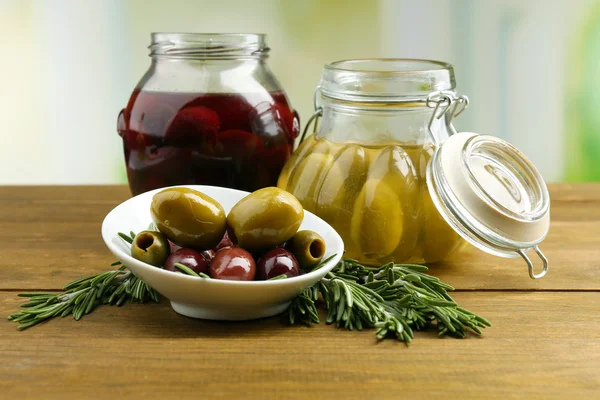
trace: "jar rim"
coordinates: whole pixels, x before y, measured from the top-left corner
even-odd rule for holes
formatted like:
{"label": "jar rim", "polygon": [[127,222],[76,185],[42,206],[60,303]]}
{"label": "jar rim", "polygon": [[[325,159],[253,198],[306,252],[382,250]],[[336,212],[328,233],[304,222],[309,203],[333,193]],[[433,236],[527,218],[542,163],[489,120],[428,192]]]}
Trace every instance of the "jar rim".
{"label": "jar rim", "polygon": [[269,49],[266,43],[266,34],[262,33],[205,33],[183,32],[151,32],[150,56],[154,58],[161,57],[173,59],[265,59],[268,55]]}
{"label": "jar rim", "polygon": [[362,59],[351,59],[335,61],[325,65],[319,88],[324,97],[350,102],[373,103],[423,103],[429,94],[436,91],[453,91],[455,87],[454,69],[452,65],[446,62],[423,59],[397,58],[366,58]]}
{"label": "jar rim", "polygon": [[[361,59],[348,59],[331,62],[325,65],[325,69],[332,70],[349,71],[359,73],[378,73],[401,74],[414,74],[425,73],[448,69],[453,69],[452,65],[446,62],[427,59],[403,58],[365,58]],[[379,63],[392,66],[396,65],[400,66],[404,64],[408,65],[412,64],[416,65],[420,64],[432,66],[430,68],[415,68],[407,69],[403,68],[393,69],[374,69],[372,68],[368,69],[364,67],[358,68],[352,67],[356,64]]]}

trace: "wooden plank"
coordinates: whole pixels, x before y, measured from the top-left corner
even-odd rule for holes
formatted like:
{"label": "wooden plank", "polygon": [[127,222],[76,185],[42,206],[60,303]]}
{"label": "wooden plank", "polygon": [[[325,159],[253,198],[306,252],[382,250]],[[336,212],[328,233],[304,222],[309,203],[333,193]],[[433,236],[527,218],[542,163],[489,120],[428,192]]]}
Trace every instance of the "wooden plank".
{"label": "wooden plank", "polygon": [[[33,288],[58,289],[71,280],[105,270],[113,260],[100,237],[100,229],[103,218],[113,207],[130,196],[126,186],[74,186],[70,187],[0,187],[0,282],[0,289],[29,289]],[[432,268],[432,272],[459,289],[527,290],[550,289],[599,290],[600,284],[600,184],[572,185],[550,185],[552,204],[552,224],[549,236],[541,247],[550,260],[550,272],[547,277],[536,281],[529,279],[523,259],[499,259],[473,248],[447,262]]]}
{"label": "wooden plank", "polygon": [[[600,290],[600,184],[554,184],[549,186],[551,197],[551,226],[549,234],[540,247],[549,260],[550,269],[547,276],[539,280],[529,280],[526,264],[522,258],[505,259],[486,254],[472,246],[465,251],[454,256],[449,260],[439,265],[432,266],[431,273],[457,288],[465,290],[481,289],[502,290],[512,289],[525,290],[560,290],[564,289],[583,290]],[[531,256],[535,266],[541,269],[541,262],[533,252]]]}
{"label": "wooden plank", "polygon": [[100,232],[101,225],[105,215],[118,204],[131,196],[127,186],[73,186],[63,187],[46,186],[34,187],[24,186],[22,187],[0,187],[0,255],[0,289],[14,288],[23,289],[38,288],[59,289],[66,283],[80,277],[93,274],[105,270],[114,259],[102,240]]}
{"label": "wooden plank", "polygon": [[[0,392],[3,398],[48,398],[77,399],[94,397],[141,398],[178,398],[182,397],[263,399],[268,398],[433,398],[488,399],[525,398],[530,399],[597,398],[600,388],[600,326],[596,316],[600,315],[600,293],[504,292],[470,292],[456,294],[456,301],[488,318],[493,324],[482,336],[464,339],[438,338],[433,332],[423,332],[408,346],[392,341],[375,343],[373,331],[349,332],[322,325],[311,327],[283,327],[277,318],[241,323],[200,321],[179,316],[165,303],[101,308],[78,322],[68,319],[55,320],[23,332],[17,332],[13,322],[3,322],[0,338]],[[0,293],[0,315],[7,315],[16,309],[18,302],[14,293]]]}
{"label": "wooden plank", "polygon": [[[578,222],[562,221],[553,221],[549,235],[540,247],[549,260],[549,272],[543,279],[531,280],[528,275],[526,263],[522,258],[505,259],[486,254],[473,247],[446,262],[431,267],[431,273],[448,283],[463,290],[481,289],[558,290],[565,289],[600,290],[600,221],[582,221]],[[537,270],[541,270],[542,262],[532,251],[530,255]]]}

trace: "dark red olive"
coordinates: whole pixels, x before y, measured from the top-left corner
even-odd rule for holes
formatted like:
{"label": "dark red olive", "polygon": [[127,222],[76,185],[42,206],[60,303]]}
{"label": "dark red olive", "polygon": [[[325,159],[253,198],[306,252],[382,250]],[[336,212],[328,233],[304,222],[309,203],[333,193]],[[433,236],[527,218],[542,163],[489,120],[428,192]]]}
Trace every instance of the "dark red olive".
{"label": "dark red olive", "polygon": [[145,146],[147,141],[146,139],[146,135],[133,130],[126,130],[124,136],[125,148],[129,150],[139,149],[143,149]]}
{"label": "dark red olive", "polygon": [[274,104],[277,113],[278,120],[286,129],[288,136],[294,139],[298,136],[299,130],[299,118],[298,113],[287,106],[279,103]]}
{"label": "dark red olive", "polygon": [[216,251],[211,249],[203,251],[201,253],[207,260],[212,261],[216,253]]}
{"label": "dark red olive", "polygon": [[226,231],[223,238],[215,248],[215,251],[217,251],[223,248],[228,247],[232,247],[235,245],[234,244],[229,237],[228,232]]}
{"label": "dark red olive", "polygon": [[185,265],[197,273],[208,273],[210,264],[215,252],[211,250],[201,252],[188,248],[180,248],[170,255],[165,262],[164,269],[177,272],[183,272],[174,264],[179,263]]}
{"label": "dark red olive", "polygon": [[173,253],[182,248],[182,247],[177,245],[174,243],[170,241],[169,240],[169,244],[171,253]]}
{"label": "dark red olive", "polygon": [[212,142],[220,127],[220,121],[216,112],[209,108],[201,106],[192,106],[180,110],[171,121],[165,135],[165,141],[173,145],[183,145],[196,142]]}
{"label": "dark red olive", "polygon": [[166,102],[161,98],[145,97],[140,103],[136,102],[136,106],[131,111],[129,122],[129,129],[143,133],[156,138],[162,138],[170,120],[176,115],[177,110]]}
{"label": "dark red olive", "polygon": [[298,262],[293,254],[284,249],[276,248],[264,254],[257,263],[257,275],[258,279],[265,280],[284,274],[289,278],[294,277],[299,275],[299,266]]}
{"label": "dark red olive", "polygon": [[218,156],[233,157],[237,159],[247,159],[251,158],[253,154],[259,154],[263,151],[264,144],[263,140],[259,137],[249,132],[237,129],[233,129],[229,130],[221,131],[216,137],[215,151]]}
{"label": "dark red olive", "polygon": [[256,272],[256,267],[255,262],[251,254],[245,250],[239,247],[225,247],[216,252],[214,257],[210,265],[210,276],[215,279],[245,281],[250,281],[254,279]]}

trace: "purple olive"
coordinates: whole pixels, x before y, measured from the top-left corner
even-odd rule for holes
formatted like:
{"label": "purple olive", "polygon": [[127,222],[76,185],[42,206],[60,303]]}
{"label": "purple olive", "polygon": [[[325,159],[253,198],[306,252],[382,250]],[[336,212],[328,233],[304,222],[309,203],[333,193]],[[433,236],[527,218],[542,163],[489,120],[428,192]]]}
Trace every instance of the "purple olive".
{"label": "purple olive", "polygon": [[234,244],[230,238],[228,232],[226,231],[222,239],[216,247],[215,246],[215,251],[217,251],[223,248],[228,247],[232,247],[235,245]]}
{"label": "purple olive", "polygon": [[297,260],[293,254],[284,249],[276,248],[264,254],[259,260],[257,266],[257,273],[258,279],[265,280],[270,279],[283,274],[289,278],[294,277],[299,275],[299,265]]}
{"label": "purple olive", "polygon": [[174,264],[178,263],[183,264],[197,273],[208,273],[211,260],[215,253],[211,250],[201,252],[188,248],[180,248],[170,255],[165,262],[164,269],[176,272],[183,272]]}
{"label": "purple olive", "polygon": [[250,281],[254,279],[256,272],[256,267],[255,262],[251,254],[242,248],[236,247],[225,247],[216,252],[214,257],[210,265],[210,276],[215,279],[245,281]]}
{"label": "purple olive", "polygon": [[170,241],[169,242],[170,250],[171,254],[182,248],[182,247],[177,245],[174,243]]}

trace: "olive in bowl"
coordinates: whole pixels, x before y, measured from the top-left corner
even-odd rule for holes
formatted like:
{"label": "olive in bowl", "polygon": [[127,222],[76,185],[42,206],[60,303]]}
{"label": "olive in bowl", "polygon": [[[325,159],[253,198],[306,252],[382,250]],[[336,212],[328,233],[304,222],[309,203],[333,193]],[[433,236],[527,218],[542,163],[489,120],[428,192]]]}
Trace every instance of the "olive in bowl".
{"label": "olive in bowl", "polygon": [[300,271],[298,262],[293,254],[281,248],[276,248],[264,254],[259,260],[257,266],[257,277],[261,280],[268,280],[283,275],[287,278],[290,278],[298,276]]}
{"label": "olive in bowl", "polygon": [[303,230],[298,232],[285,244],[285,248],[295,256],[301,268],[307,270],[314,268],[322,259],[326,251],[326,247],[324,239],[316,232],[309,230]]}
{"label": "olive in bowl", "polygon": [[169,256],[170,252],[170,246],[166,236],[159,232],[153,231],[142,231],[136,235],[131,244],[131,256],[138,260],[154,266],[162,266]]}
{"label": "olive in bowl", "polygon": [[243,198],[232,208],[227,217],[227,221],[229,236],[235,244],[251,252],[259,252],[275,248],[287,241],[297,232],[304,218],[304,209],[297,199],[287,191],[274,187],[268,187],[256,191]]}
{"label": "olive in bowl", "polygon": [[256,264],[251,254],[247,251],[239,247],[225,247],[216,252],[210,264],[210,270],[209,274],[211,278],[224,280],[247,281],[252,281],[256,273]]}
{"label": "olive in bowl", "polygon": [[215,248],[214,250],[217,251],[223,248],[228,247],[232,247],[235,245],[234,244],[229,237],[228,232],[226,231],[223,238]]}
{"label": "olive in bowl", "polygon": [[210,264],[215,254],[213,250],[208,250],[200,252],[189,248],[180,248],[171,254],[166,260],[164,264],[164,269],[169,271],[178,272],[182,271],[174,264],[181,264],[189,268],[197,274],[204,273],[208,273]]}
{"label": "olive in bowl", "polygon": [[162,233],[172,242],[182,247],[188,247],[203,250],[211,249],[218,245],[223,238],[226,228],[226,219],[225,212],[220,203],[204,193],[185,187],[173,187],[162,190],[153,196],[150,208],[151,217],[158,229]]}

